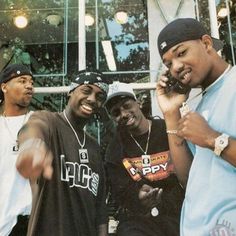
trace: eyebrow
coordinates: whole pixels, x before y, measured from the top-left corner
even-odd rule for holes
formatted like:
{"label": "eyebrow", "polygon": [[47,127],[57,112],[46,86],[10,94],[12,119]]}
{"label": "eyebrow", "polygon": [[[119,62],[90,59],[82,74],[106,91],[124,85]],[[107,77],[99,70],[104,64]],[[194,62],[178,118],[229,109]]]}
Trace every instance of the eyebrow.
{"label": "eyebrow", "polygon": [[[183,47],[183,43],[182,43],[178,45],[173,47],[173,50],[172,48],[171,53],[175,53],[182,45]],[[163,59],[163,63],[167,62],[165,61],[167,60]]]}

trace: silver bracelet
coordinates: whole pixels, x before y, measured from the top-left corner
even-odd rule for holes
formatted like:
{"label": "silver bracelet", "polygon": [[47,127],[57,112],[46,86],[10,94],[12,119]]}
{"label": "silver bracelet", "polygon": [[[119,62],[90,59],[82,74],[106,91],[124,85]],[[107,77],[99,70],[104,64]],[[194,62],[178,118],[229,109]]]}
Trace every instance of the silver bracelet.
{"label": "silver bracelet", "polygon": [[167,130],[166,133],[169,134],[176,135],[178,131],[176,130]]}

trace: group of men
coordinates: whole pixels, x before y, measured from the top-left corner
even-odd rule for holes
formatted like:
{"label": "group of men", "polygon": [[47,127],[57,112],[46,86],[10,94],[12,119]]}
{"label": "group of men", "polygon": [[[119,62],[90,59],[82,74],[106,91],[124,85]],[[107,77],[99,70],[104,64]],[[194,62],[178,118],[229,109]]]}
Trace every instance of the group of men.
{"label": "group of men", "polygon": [[[22,224],[26,226],[30,214],[27,235],[104,236],[108,235],[107,228],[108,217],[107,212],[107,183],[112,195],[119,207],[117,235],[151,236],[156,235],[168,236],[179,235],[185,236],[194,235],[202,236],[213,235],[234,235],[236,228],[236,200],[235,195],[236,167],[236,127],[234,111],[236,105],[234,89],[236,69],[220,57],[217,52],[223,46],[219,41],[211,37],[197,20],[189,18],[180,18],[171,22],[160,32],[157,43],[160,55],[168,70],[159,79],[157,85],[157,97],[164,119],[156,119],[147,117],[143,114],[139,103],[130,84],[114,82],[108,86],[108,82],[100,72],[80,71],[77,77],[72,81],[68,95],[69,99],[63,112],[36,111],[32,113],[28,109],[33,93],[33,76],[30,70],[22,65],[10,65],[1,72],[0,81],[1,86],[2,114],[0,118],[0,173],[2,181],[0,183],[0,235],[26,235],[26,229],[21,229]],[[107,148],[104,162],[97,142],[84,129],[90,117],[98,112],[104,106],[113,121],[117,124],[116,131]],[[189,108],[187,102],[190,88],[202,87],[201,100],[194,112]],[[176,79],[181,82],[181,86],[188,88],[183,93],[169,86],[170,79],[166,74],[170,74]]]}

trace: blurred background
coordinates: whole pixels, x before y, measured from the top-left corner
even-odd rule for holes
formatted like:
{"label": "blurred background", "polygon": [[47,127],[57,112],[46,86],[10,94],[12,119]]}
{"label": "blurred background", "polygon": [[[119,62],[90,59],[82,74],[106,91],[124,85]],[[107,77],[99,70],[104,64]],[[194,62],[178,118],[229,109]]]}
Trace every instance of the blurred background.
{"label": "blurred background", "polygon": [[[10,63],[22,63],[28,65],[34,73],[36,92],[33,99],[32,106],[33,110],[45,109],[53,111],[63,111],[67,98],[66,87],[76,75],[78,70],[95,68],[100,70],[112,81],[116,80],[133,83],[138,97],[143,105],[143,110],[146,116],[155,115],[161,115],[156,102],[154,89],[156,81],[163,68],[157,49],[157,37],[160,30],[170,21],[179,17],[193,17],[199,19],[209,30],[213,36],[218,37],[225,43],[222,52],[222,56],[233,65],[235,64],[236,19],[236,0],[110,0],[0,0],[0,70]],[[103,126],[107,127],[109,119],[105,111],[93,119],[87,128],[100,140],[107,129],[104,130]]]}

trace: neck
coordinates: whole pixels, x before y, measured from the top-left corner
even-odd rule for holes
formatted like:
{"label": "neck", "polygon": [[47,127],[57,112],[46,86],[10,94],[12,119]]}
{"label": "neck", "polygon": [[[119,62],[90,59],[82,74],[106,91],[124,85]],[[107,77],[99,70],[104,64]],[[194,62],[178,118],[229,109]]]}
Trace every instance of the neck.
{"label": "neck", "polygon": [[137,127],[131,130],[130,129],[130,133],[134,136],[138,136],[148,132],[150,124],[150,121],[144,117],[143,118],[140,123]]}
{"label": "neck", "polygon": [[77,115],[67,106],[65,109],[65,113],[68,119],[72,125],[75,129],[83,130],[84,127],[88,121],[87,119],[80,117]]}
{"label": "neck", "polygon": [[10,106],[6,106],[4,103],[3,112],[5,116],[18,116],[26,114],[28,111],[28,107]]}
{"label": "neck", "polygon": [[[226,62],[222,63],[218,66],[214,67],[211,71],[211,72],[205,77],[209,79],[204,80],[204,82],[202,84],[202,89],[204,90],[212,84],[222,76],[223,76],[224,73],[228,71],[227,70],[229,66],[230,65]],[[215,69],[216,68],[218,69]]]}

